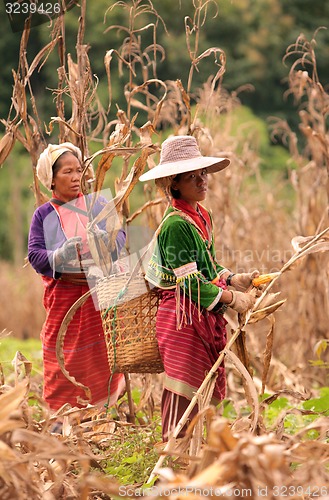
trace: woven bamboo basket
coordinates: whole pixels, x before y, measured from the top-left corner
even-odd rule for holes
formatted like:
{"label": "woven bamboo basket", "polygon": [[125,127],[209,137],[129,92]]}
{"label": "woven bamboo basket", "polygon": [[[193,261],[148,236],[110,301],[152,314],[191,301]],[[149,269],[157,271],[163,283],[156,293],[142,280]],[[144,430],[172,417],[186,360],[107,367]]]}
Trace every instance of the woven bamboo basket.
{"label": "woven bamboo basket", "polygon": [[142,273],[137,274],[131,278],[130,274],[124,273],[103,278],[96,284],[96,292],[100,308],[108,355],[109,364],[112,372],[143,373],[160,373],[164,370],[159,351],[156,336],[156,317],[159,301],[159,295],[155,289],[150,288]]}

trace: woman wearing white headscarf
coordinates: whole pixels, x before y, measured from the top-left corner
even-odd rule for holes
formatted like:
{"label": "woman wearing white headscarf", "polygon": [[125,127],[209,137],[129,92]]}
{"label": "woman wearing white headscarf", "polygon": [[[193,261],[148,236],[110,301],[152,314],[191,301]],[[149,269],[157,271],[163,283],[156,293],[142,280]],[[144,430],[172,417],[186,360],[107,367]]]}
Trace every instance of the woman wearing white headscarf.
{"label": "woman wearing white headscarf", "polygon": [[[52,410],[57,410],[66,403],[79,407],[89,403],[94,404],[105,403],[114,404],[124,389],[124,374],[110,374],[100,312],[96,310],[91,296],[77,311],[68,327],[63,348],[65,356],[65,368],[78,382],[91,389],[91,401],[85,401],[85,393],[65,377],[58,363],[56,353],[56,343],[58,331],[65,315],[72,305],[89,289],[86,274],[86,265],[91,259],[86,232],[89,217],[95,217],[102,209],[107,201],[104,197],[99,197],[89,213],[87,209],[89,198],[80,192],[80,183],[83,170],[81,150],[73,144],[67,142],[59,145],[49,145],[40,156],[36,170],[38,178],[46,188],[52,192],[52,199],[36,209],[33,215],[30,228],[28,246],[28,259],[33,267],[42,277],[44,288],[44,298],[43,302],[46,312],[46,317],[41,333],[43,352],[44,382],[43,395]],[[112,260],[116,259],[125,242],[125,233],[120,229],[116,241],[116,249],[112,254]],[[98,231],[106,241],[105,220],[99,224]]]}

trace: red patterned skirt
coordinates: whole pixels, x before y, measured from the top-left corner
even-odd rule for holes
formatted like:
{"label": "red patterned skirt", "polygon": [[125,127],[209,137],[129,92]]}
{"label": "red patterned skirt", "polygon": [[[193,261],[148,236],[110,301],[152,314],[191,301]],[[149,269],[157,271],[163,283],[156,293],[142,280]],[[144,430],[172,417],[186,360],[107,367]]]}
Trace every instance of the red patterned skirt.
{"label": "red patterned skirt", "polygon": [[[164,439],[168,438],[167,431],[172,429],[178,422],[195,393],[218,358],[219,354],[226,345],[226,321],[221,314],[216,314],[203,310],[200,317],[196,305],[192,302],[192,323],[184,326],[179,331],[176,327],[176,305],[175,292],[163,292],[161,303],[158,310],[156,330],[159,347],[165,370],[164,383],[164,391],[162,401],[162,422]],[[226,395],[226,380],[224,362],[218,369],[213,395],[211,403],[217,405]],[[186,297],[185,310],[190,311],[190,304]],[[173,395],[180,396],[179,401]]]}
{"label": "red patterned skirt", "polygon": [[[92,297],[89,297],[82,307],[78,309],[68,327],[63,348],[66,369],[77,381],[90,388],[91,394],[91,400],[87,403],[94,404],[108,401],[110,405],[114,405],[125,387],[124,374],[111,374],[109,367],[100,313],[95,308]],[[43,277],[44,287],[44,305],[47,315],[41,333],[41,338],[43,349],[43,357],[44,379],[43,396],[52,410],[56,410],[66,403],[79,407],[85,406],[81,401],[86,400],[85,392],[68,380],[62,372],[56,357],[56,345],[57,335],[63,319],[70,307],[89,289],[87,284],[74,284],[69,282]]]}

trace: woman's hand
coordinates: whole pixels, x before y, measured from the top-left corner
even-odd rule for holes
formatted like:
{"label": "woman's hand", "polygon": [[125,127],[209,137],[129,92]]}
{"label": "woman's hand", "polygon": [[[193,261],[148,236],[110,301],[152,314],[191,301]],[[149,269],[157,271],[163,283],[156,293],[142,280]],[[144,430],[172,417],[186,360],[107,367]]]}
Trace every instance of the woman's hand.
{"label": "woman's hand", "polygon": [[245,291],[252,285],[252,280],[260,275],[259,271],[257,270],[252,271],[254,272],[248,273],[239,273],[234,275],[231,279],[231,284],[236,290],[244,292]]}
{"label": "woman's hand", "polygon": [[241,292],[237,291],[231,291],[231,292],[233,296],[232,301],[227,305],[239,313],[243,313],[250,309],[252,309],[255,303],[256,299],[254,296],[248,293]]}
{"label": "woman's hand", "polygon": [[108,232],[99,228],[96,225],[93,229],[95,236],[101,240],[107,245],[108,244],[109,236]]}
{"label": "woman's hand", "polygon": [[78,251],[80,250],[82,242],[82,238],[79,236],[73,237],[67,240],[63,245],[63,246],[56,250],[54,258],[57,265],[60,265],[64,263],[78,258]]}

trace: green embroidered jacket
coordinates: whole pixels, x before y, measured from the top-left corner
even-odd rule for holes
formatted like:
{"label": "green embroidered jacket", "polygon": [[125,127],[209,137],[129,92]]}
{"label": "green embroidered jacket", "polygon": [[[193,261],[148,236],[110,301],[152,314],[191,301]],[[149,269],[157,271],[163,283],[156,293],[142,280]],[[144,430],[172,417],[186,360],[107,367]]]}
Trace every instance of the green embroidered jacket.
{"label": "green embroidered jacket", "polygon": [[189,216],[173,207],[169,207],[164,216],[165,220],[158,236],[156,245],[147,269],[146,278],[152,284],[162,289],[175,289],[179,286],[189,297],[200,306],[208,310],[212,310],[220,300],[222,289],[214,284],[227,269],[216,262],[213,231],[211,227],[211,241],[207,241],[200,230]]}

